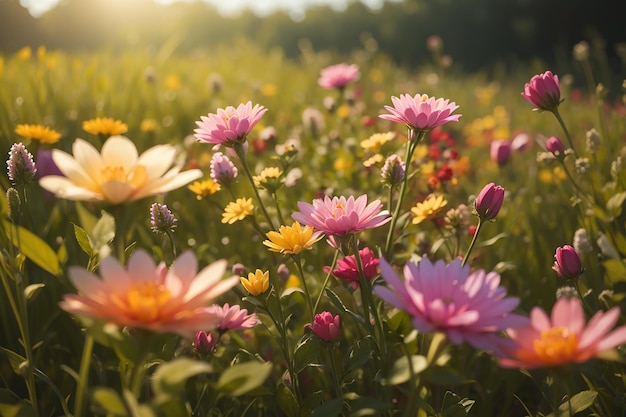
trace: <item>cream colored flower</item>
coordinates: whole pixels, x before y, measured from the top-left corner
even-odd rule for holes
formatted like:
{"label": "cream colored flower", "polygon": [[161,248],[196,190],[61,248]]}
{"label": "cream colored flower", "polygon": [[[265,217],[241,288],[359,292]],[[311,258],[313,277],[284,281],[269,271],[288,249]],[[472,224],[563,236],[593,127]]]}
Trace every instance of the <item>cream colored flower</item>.
{"label": "cream colored flower", "polygon": [[170,145],[157,145],[138,155],[137,149],[131,140],[122,136],[112,136],[103,144],[101,154],[88,142],[79,138],[73,144],[73,156],[56,148],[52,152],[52,158],[64,176],[49,175],[40,179],[41,187],[61,198],[72,200],[105,201],[116,204],[135,200],[176,189],[202,176],[202,170],[196,169],[180,172],[180,166],[172,166],[176,156],[176,149]]}

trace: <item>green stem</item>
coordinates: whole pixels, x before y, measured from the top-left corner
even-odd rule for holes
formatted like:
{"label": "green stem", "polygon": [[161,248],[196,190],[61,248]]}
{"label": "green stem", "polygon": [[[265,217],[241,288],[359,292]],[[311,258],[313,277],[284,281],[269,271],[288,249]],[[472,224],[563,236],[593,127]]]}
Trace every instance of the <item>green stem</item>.
{"label": "green stem", "polygon": [[318,309],[321,299],[324,293],[324,290],[328,284],[331,275],[339,256],[339,250],[338,248],[335,252],[333,260],[330,266],[329,271],[320,289],[320,291],[317,298],[313,308],[314,313]]}
{"label": "green stem", "polygon": [[479,219],[476,230],[473,236],[469,247],[464,257],[462,262],[462,266],[465,266],[474,247],[476,242],[483,223],[480,218]]}
{"label": "green stem", "polygon": [[252,187],[255,194],[257,200],[262,211],[267,220],[271,230],[275,230],[275,227],[273,223],[272,219],[267,211],[256,186],[255,186],[253,178],[248,165],[242,143],[236,142],[233,147],[240,161],[244,171]]}
{"label": "green stem", "polygon": [[304,272],[302,267],[300,255],[292,255],[293,260],[297,267],[304,290],[306,301],[307,299],[307,304],[310,315],[310,321],[313,322],[314,316],[314,311],[312,302],[311,298],[311,294],[308,288],[305,277]]}
{"label": "green stem", "polygon": [[277,213],[278,219],[281,225],[283,225],[285,224],[281,211],[280,206],[276,193],[272,193],[272,197],[275,204]]}
{"label": "green stem", "polygon": [[85,340],[80,364],[79,377],[77,385],[74,413],[74,417],[82,417],[85,404],[85,395],[88,384],[90,363],[94,344],[94,340],[91,335],[87,334]]}
{"label": "green stem", "polygon": [[337,367],[335,363],[335,359],[334,352],[335,351],[330,343],[326,343],[326,347],[328,352],[330,364],[331,364],[331,371],[333,375],[333,380],[335,387],[337,399],[338,398],[342,397],[342,393],[341,382],[338,375],[337,371]]}
{"label": "green stem", "polygon": [[418,137],[414,139],[415,134],[415,130],[409,128],[406,157],[405,158],[405,173],[403,181],[401,185],[397,202],[391,219],[384,252],[386,258],[389,258],[393,242],[393,238],[396,226],[400,213],[407,188],[409,175],[409,169],[415,148],[422,141],[426,134],[426,131],[422,130],[417,132]]}
{"label": "green stem", "polygon": [[573,151],[575,156],[577,156],[577,154],[575,150],[571,136],[557,108],[555,108],[552,112],[563,130],[571,148]]}

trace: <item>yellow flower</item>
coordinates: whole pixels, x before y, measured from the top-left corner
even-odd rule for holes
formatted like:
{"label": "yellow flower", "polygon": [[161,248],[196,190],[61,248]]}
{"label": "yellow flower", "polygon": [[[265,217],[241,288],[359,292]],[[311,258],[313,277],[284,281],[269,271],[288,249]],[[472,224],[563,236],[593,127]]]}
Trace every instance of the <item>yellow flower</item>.
{"label": "yellow flower", "polygon": [[151,133],[155,131],[158,125],[157,121],[153,119],[144,119],[140,124],[140,130],[145,133]]}
{"label": "yellow flower", "polygon": [[88,120],[83,122],[82,128],[89,133],[97,135],[101,135],[110,136],[119,135],[128,131],[128,126],[120,121],[112,118],[101,118],[99,117],[94,119]]}
{"label": "yellow flower", "polygon": [[214,194],[221,189],[220,184],[216,183],[210,178],[202,181],[196,181],[187,187],[189,190],[196,194],[197,201],[203,198]]}
{"label": "yellow flower", "polygon": [[393,132],[387,132],[385,133],[378,133],[374,134],[367,139],[363,140],[360,144],[362,148],[366,150],[371,151],[376,153],[379,152],[382,145],[395,138],[396,134]]}
{"label": "yellow flower", "polygon": [[366,168],[368,168],[375,165],[380,165],[384,160],[384,156],[380,154],[376,154],[364,161],[363,164]]}
{"label": "yellow flower", "polygon": [[307,226],[302,227],[299,222],[294,222],[292,226],[281,226],[279,232],[271,231],[266,234],[269,240],[266,240],[262,243],[267,246],[271,252],[278,252],[283,255],[294,254],[298,254],[305,249],[311,249],[313,244],[320,240],[323,235],[319,232],[314,232],[313,227]]}
{"label": "yellow flower", "polygon": [[277,86],[273,84],[264,84],[261,88],[261,93],[262,95],[267,97],[276,96],[277,94]]}
{"label": "yellow flower", "polygon": [[248,278],[240,277],[240,282],[249,293],[254,296],[258,296],[268,290],[269,286],[269,271],[264,272],[260,269],[256,269],[255,273],[250,272],[248,275]]}
{"label": "yellow flower", "polygon": [[16,54],[18,60],[23,61],[30,59],[30,58],[32,54],[32,50],[29,46],[25,46],[18,50]]}
{"label": "yellow flower", "polygon": [[239,198],[234,202],[229,203],[226,207],[222,216],[222,223],[234,224],[237,221],[242,220],[253,213],[254,207],[252,203],[252,198],[247,199],[243,198]]}
{"label": "yellow flower", "polygon": [[166,89],[169,90],[178,90],[180,89],[182,84],[181,83],[180,79],[177,75],[173,74],[170,74],[165,78],[164,83]]}
{"label": "yellow flower", "polygon": [[60,133],[47,127],[41,125],[25,124],[18,124],[15,129],[15,133],[25,138],[38,141],[42,143],[52,144],[58,142],[61,136]]}
{"label": "yellow flower", "polygon": [[413,207],[411,209],[412,214],[413,212],[414,217],[412,221],[413,224],[418,224],[426,220],[435,218],[447,205],[448,202],[444,199],[442,195],[436,195],[432,194],[423,201],[418,203]]}
{"label": "yellow flower", "polygon": [[267,167],[262,170],[258,176],[253,176],[253,180],[256,187],[260,188],[264,188],[271,192],[275,192],[279,188],[281,184],[280,179],[283,173],[279,168],[273,167]]}
{"label": "yellow flower", "polygon": [[300,286],[300,280],[297,275],[291,273],[288,279],[285,284],[285,289],[294,288],[299,288]]}
{"label": "yellow flower", "polygon": [[337,113],[338,117],[342,119],[346,119],[350,116],[351,110],[350,106],[349,106],[345,104],[343,105],[342,105],[337,109]]}
{"label": "yellow flower", "polygon": [[47,51],[45,46],[44,45],[40,45],[37,49],[37,56],[40,61],[44,59],[46,55]]}
{"label": "yellow flower", "polygon": [[42,177],[39,182],[41,187],[61,198],[72,200],[105,201],[116,204],[137,200],[145,197],[170,191],[186,185],[202,176],[202,170],[194,169],[181,172],[180,167],[175,164],[177,151],[173,145],[157,145],[148,149],[140,155],[134,143],[128,138],[121,136],[113,136],[105,141],[100,152],[84,139],[76,139],[72,147],[73,156],[58,149],[52,149],[52,159],[64,175],[50,175]]}

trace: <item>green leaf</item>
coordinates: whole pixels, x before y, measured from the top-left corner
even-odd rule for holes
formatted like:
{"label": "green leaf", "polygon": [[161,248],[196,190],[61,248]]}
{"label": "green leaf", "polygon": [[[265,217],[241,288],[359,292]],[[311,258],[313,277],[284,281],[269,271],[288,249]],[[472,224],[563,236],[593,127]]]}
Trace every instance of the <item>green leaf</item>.
{"label": "green leaf", "polygon": [[622,260],[618,259],[608,259],[601,263],[605,269],[605,272],[609,282],[614,283],[626,281],[626,266]]}
{"label": "green leaf", "polygon": [[94,389],[91,394],[91,400],[94,405],[107,413],[107,415],[118,417],[128,416],[127,410],[123,400],[120,397],[116,391],[110,388],[99,387]]}
{"label": "green leaf", "polygon": [[91,233],[91,236],[94,242],[94,245],[97,250],[111,242],[115,236],[115,220],[113,216],[103,210],[101,212],[101,216],[96,223]]}
{"label": "green leaf", "polygon": [[346,355],[343,362],[344,375],[347,375],[351,372],[361,368],[369,361],[372,356],[373,348],[369,338],[365,338],[357,341]]}
{"label": "green leaf", "polygon": [[5,220],[4,227],[8,232],[13,245],[19,248],[20,252],[38,266],[53,275],[58,276],[62,275],[62,268],[56,253],[46,242],[39,237],[23,227],[14,225]]}
{"label": "green leaf", "polygon": [[441,417],[463,417],[467,416],[475,401],[466,398],[460,399],[462,398],[450,391],[447,391],[444,395],[442,403],[441,413]]}
{"label": "green leaf", "polygon": [[559,416],[564,417],[568,416],[572,416],[579,412],[583,411],[592,406],[598,394],[596,391],[586,390],[578,393],[573,396],[570,401],[566,401],[562,403],[559,407]]}
{"label": "green leaf", "polygon": [[288,417],[296,417],[300,416],[300,408],[297,400],[293,392],[284,384],[282,383],[278,385],[276,392],[276,400],[279,407]]}
{"label": "green leaf", "polygon": [[320,339],[316,337],[307,337],[305,336],[298,344],[295,349],[294,356],[294,364],[295,372],[298,373],[308,366],[318,362],[319,353],[322,347]]}
{"label": "green leaf", "polygon": [[379,416],[384,414],[394,406],[390,403],[375,397],[359,396],[359,397],[350,402],[350,411],[351,409],[350,417],[357,417],[374,415]]}
{"label": "green leaf", "polygon": [[343,407],[343,398],[335,398],[324,403],[320,406],[315,409],[310,415],[310,417],[335,417],[340,415],[342,411]]}
{"label": "green leaf", "polygon": [[94,256],[93,244],[92,243],[87,232],[79,226],[73,223],[74,233],[75,237],[79,245],[84,252],[91,258]]}
{"label": "green leaf", "polygon": [[[388,385],[397,385],[409,381],[411,376],[408,357],[404,356],[394,362],[390,371],[389,377],[384,381]],[[413,355],[411,358],[411,363],[414,375],[416,375],[422,372],[428,368],[428,361],[426,357],[421,355]]]}
{"label": "green leaf", "polygon": [[194,360],[187,358],[178,358],[160,365],[154,373],[152,380],[152,386],[155,393],[158,396],[176,395],[184,390],[185,382],[192,377],[200,374],[212,372],[212,367],[209,363]]}
{"label": "green leaf", "polygon": [[11,350],[7,349],[3,347],[0,347],[0,351],[4,353],[9,361],[10,365],[12,369],[16,374],[20,375],[22,374],[20,368],[23,363],[27,362],[26,358],[15,352]]}
{"label": "green leaf", "polygon": [[609,215],[615,218],[621,214],[624,202],[626,199],[626,192],[622,192],[612,196],[606,203],[606,208],[609,213]]}
{"label": "green leaf", "polygon": [[245,362],[245,363],[237,364],[226,369],[220,376],[217,383],[217,388],[221,393],[232,396],[239,396],[247,393],[263,384],[265,380],[269,375],[271,370],[271,363]]}
{"label": "green leaf", "polygon": [[508,237],[508,233],[499,233],[499,234],[487,240],[476,243],[475,246],[477,248],[490,246],[496,243],[500,239]]}
{"label": "green leaf", "polygon": [[5,417],[38,417],[38,416],[31,404],[19,397],[9,390],[5,389],[0,389],[0,416]]}
{"label": "green leaf", "polygon": [[39,289],[45,287],[45,284],[41,283],[35,283],[37,284],[32,284],[27,286],[24,291],[26,298],[30,300],[35,294]]}

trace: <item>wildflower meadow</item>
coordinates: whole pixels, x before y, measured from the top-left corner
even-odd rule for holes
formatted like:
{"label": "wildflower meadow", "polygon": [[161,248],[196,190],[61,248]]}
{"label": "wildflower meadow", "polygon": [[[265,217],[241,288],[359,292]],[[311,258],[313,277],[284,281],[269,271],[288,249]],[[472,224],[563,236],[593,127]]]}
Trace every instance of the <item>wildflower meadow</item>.
{"label": "wildflower meadow", "polygon": [[103,50],[82,53],[28,48],[0,56],[0,143],[7,156],[0,200],[0,415],[21,417],[302,416],[626,416],[626,119],[625,90],[597,77],[598,55],[586,41],[574,45],[568,72],[558,72],[538,62],[506,72],[464,74],[444,59],[442,39],[433,36],[427,40],[433,62],[418,68],[398,67],[380,51],[364,49],[344,55],[302,49],[299,59],[286,58],[280,50],[264,51],[244,39],[209,51],[181,54],[168,49],[119,53]]}

